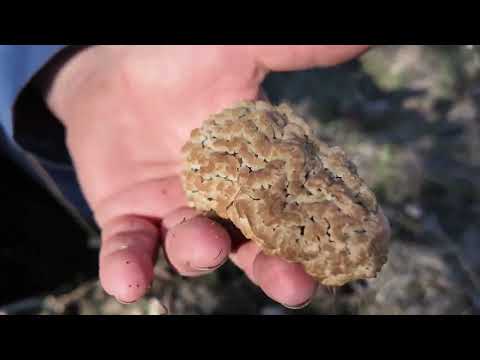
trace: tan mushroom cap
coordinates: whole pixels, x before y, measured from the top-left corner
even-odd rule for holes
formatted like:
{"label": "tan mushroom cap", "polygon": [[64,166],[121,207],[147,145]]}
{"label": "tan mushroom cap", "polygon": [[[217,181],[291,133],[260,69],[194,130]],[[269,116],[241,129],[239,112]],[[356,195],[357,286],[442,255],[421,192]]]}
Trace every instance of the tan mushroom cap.
{"label": "tan mushroom cap", "polygon": [[377,203],[375,196],[358,175],[356,168],[339,147],[331,147],[317,139],[305,121],[296,115],[288,105],[283,104],[278,107],[260,101],[241,103],[209,118],[200,129],[195,129],[183,150],[185,159],[182,180],[190,205],[197,209],[231,221],[247,238],[256,242],[266,254],[278,256],[292,262],[301,263],[308,273],[327,286],[339,286],[354,280],[375,277],[387,260],[389,233],[388,222]]}

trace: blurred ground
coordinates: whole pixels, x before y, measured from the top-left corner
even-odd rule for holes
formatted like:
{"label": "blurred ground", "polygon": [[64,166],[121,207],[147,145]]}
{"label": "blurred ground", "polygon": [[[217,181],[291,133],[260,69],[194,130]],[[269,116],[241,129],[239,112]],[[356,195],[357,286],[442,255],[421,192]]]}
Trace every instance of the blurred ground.
{"label": "blurred ground", "polygon": [[[19,210],[3,218],[7,225],[3,227],[0,249],[0,306],[7,313],[76,314],[407,314],[480,314],[480,139],[480,54],[474,46],[385,46],[374,49],[358,60],[334,68],[294,73],[274,74],[266,80],[265,87],[272,102],[288,101],[315,126],[320,137],[343,147],[353,156],[360,173],[377,194],[392,224],[393,242],[388,263],[377,279],[355,283],[340,289],[335,294],[321,289],[310,306],[296,311],[284,309],[270,301],[235,268],[228,263],[216,273],[200,279],[184,279],[172,272],[163,261],[156,268],[157,278],[149,295],[137,304],[122,306],[105,295],[96,282],[95,251],[87,249],[84,231],[60,211],[53,201],[37,194],[38,190],[26,191],[23,205],[17,205],[5,189],[6,209],[17,206]],[[19,188],[18,181],[12,181],[10,189]]]}

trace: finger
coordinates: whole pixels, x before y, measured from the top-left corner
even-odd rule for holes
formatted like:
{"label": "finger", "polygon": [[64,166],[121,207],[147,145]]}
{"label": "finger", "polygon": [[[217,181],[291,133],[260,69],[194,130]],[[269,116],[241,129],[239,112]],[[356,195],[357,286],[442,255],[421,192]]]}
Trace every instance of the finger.
{"label": "finger", "polygon": [[[168,217],[176,217],[176,224],[167,230],[164,246],[166,256],[173,267],[181,274],[185,276],[199,276],[214,271],[224,264],[228,257],[231,247],[231,243],[230,238],[226,230],[219,224],[203,216],[196,216],[189,218],[185,218],[185,213],[181,215],[173,214]],[[169,218],[164,221],[171,221]]]}
{"label": "finger", "polygon": [[243,270],[247,276],[252,282],[261,287],[266,294],[274,300],[281,303],[290,308],[300,308],[307,305],[317,289],[317,282],[305,273],[301,265],[289,263],[279,258],[264,255],[259,247],[252,241],[246,240],[244,236],[239,233],[230,231],[232,242],[234,245],[230,257],[233,263]]}
{"label": "finger", "polygon": [[368,49],[369,45],[272,45],[270,46],[252,46],[251,50],[261,67],[268,71],[286,71],[301,70],[319,66],[332,66],[349,60],[359,55]]}
{"label": "finger", "polygon": [[239,229],[234,226],[227,226],[232,243],[232,247],[230,255],[230,260],[245,273],[245,274],[254,284],[258,285],[254,276],[253,271],[253,264],[256,257],[261,251],[261,248],[253,241],[246,239]]}
{"label": "finger", "polygon": [[258,285],[254,275],[254,266],[253,266],[256,256],[262,251],[253,241],[249,241],[239,246],[235,253],[230,254],[230,258],[234,264],[244,271],[245,275],[256,285]]}
{"label": "finger", "polygon": [[137,184],[130,189],[125,189],[94,206],[95,218],[101,228],[105,222],[124,216],[126,214],[134,214],[138,216],[149,218],[162,218],[174,209],[186,206],[187,202],[185,194],[179,177],[170,177],[168,178],[158,179],[152,180]]}
{"label": "finger", "polygon": [[120,302],[129,303],[136,301],[147,292],[153,279],[153,272],[154,260],[157,254],[159,233],[158,229],[150,220],[134,216],[124,216],[107,223],[102,231],[102,241],[100,253],[99,272],[101,285],[107,293],[113,296]]}
{"label": "finger", "polygon": [[192,208],[188,207],[182,207],[175,210],[164,217],[162,221],[162,238],[165,239],[167,232],[173,228],[177,225],[185,222],[197,216],[202,215],[198,211]]}
{"label": "finger", "polygon": [[313,278],[307,275],[300,264],[291,263],[274,256],[268,256],[260,252],[255,258],[253,265],[253,274],[258,284],[269,297],[289,308],[300,308],[306,306],[310,302],[316,291],[318,284]]}
{"label": "finger", "polygon": [[175,228],[177,225],[182,224],[193,218],[201,215],[201,213],[196,210],[192,208],[186,207],[181,208],[177,209],[171,213],[166,216],[162,221],[161,232],[161,238],[164,239],[163,244],[165,257],[172,267],[174,267],[169,258],[166,248],[166,244],[165,240],[167,237],[168,232]]}

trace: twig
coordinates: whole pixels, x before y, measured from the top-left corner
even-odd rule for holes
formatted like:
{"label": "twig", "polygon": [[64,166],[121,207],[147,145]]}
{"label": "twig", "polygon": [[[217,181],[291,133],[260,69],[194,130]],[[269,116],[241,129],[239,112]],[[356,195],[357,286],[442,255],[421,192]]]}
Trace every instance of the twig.
{"label": "twig", "polygon": [[9,304],[5,305],[0,308],[0,315],[10,315],[29,314],[33,314],[34,310],[42,309],[45,299],[44,297],[33,297],[25,299]]}

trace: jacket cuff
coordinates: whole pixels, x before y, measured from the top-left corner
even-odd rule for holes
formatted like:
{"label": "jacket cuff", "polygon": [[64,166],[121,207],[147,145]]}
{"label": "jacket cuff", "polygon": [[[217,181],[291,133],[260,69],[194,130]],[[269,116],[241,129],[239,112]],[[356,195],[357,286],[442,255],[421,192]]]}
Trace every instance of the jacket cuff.
{"label": "jacket cuff", "polygon": [[26,86],[39,70],[45,66],[55,55],[63,49],[66,45],[13,45],[11,46],[0,46],[0,73],[3,78],[0,91],[0,122],[7,136],[11,139],[13,138],[13,109],[19,95]]}

